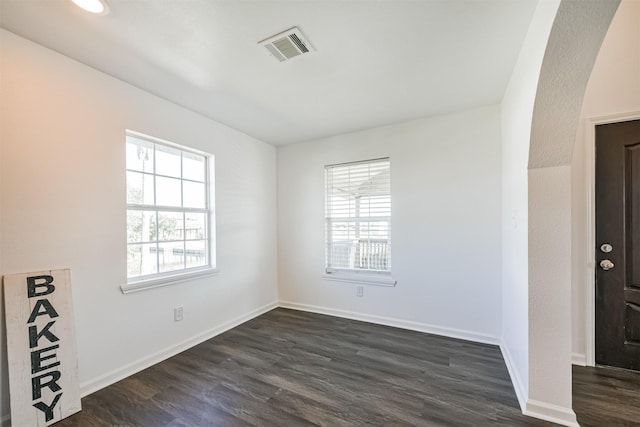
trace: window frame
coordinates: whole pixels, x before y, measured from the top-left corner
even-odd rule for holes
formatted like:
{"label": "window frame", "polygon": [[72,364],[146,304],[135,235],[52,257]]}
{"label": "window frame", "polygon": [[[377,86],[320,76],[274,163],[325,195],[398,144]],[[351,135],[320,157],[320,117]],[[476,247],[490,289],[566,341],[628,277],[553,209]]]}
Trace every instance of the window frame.
{"label": "window frame", "polygon": [[[127,277],[126,283],[120,286],[124,294],[188,281],[217,274],[215,243],[214,181],[214,156],[205,152],[134,131],[126,130],[125,147],[129,145],[129,137],[146,142],[153,146],[154,154],[154,164],[151,172],[130,169],[125,166],[125,173],[134,172],[153,177],[155,183],[157,177],[179,179],[181,188],[184,188],[184,182],[201,182],[196,180],[185,178],[182,161],[180,177],[170,176],[158,173],[156,169],[156,154],[158,147],[180,151],[180,159],[183,160],[184,153],[204,157],[204,180],[205,204],[204,208],[185,207],[184,194],[181,190],[180,207],[157,204],[157,185],[154,184],[154,193],[153,204],[134,204],[126,200],[127,230],[129,223],[129,215],[130,211],[153,212],[157,219],[160,212],[180,212],[183,216],[183,225],[186,220],[185,215],[192,213],[205,214],[205,237],[201,239],[188,239],[184,231],[182,238],[169,241],[183,241],[184,268],[168,271],[129,277],[128,248],[127,253],[126,273]],[[186,244],[190,241],[205,241],[206,265],[191,267],[186,267]],[[144,244],[149,242],[130,242],[127,236],[126,241],[126,247],[137,244]],[[161,244],[157,230],[156,239],[152,243]],[[159,270],[159,263],[157,262],[155,269]]]}
{"label": "window frame", "polygon": [[[325,248],[325,252],[324,271],[323,278],[327,280],[360,284],[383,286],[394,286],[398,283],[392,276],[391,249],[390,251],[392,214],[391,209],[391,161],[390,157],[385,157],[358,161],[325,165],[324,170],[324,177],[325,187],[324,192],[325,202],[324,206],[325,210],[324,220],[325,234],[324,242]],[[341,268],[331,267],[330,264],[332,242],[331,235],[331,224],[336,221],[336,217],[330,216],[329,200],[331,195],[329,193],[329,171],[334,171],[338,168],[343,167],[349,167],[353,165],[379,163],[383,161],[387,161],[389,172],[389,215],[362,217],[349,215],[347,218],[338,218],[336,222],[351,222],[360,223],[360,218],[367,218],[371,221],[378,221],[382,219],[387,221],[387,232],[388,256],[385,261],[389,266],[389,269]]]}

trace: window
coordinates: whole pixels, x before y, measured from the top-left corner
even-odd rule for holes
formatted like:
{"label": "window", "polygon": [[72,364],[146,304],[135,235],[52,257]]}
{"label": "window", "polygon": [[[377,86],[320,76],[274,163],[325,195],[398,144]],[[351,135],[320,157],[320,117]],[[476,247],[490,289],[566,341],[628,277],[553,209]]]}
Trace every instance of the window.
{"label": "window", "polygon": [[359,162],[325,166],[326,201],[325,216],[326,254],[325,277],[337,280],[378,284],[396,284],[390,277],[391,267],[390,222],[391,218],[390,160],[386,158]]}
{"label": "window", "polygon": [[212,228],[212,216],[210,206],[212,156],[132,132],[127,132],[126,142],[127,230],[127,285],[122,288],[124,292],[173,282],[213,272],[211,233]]}

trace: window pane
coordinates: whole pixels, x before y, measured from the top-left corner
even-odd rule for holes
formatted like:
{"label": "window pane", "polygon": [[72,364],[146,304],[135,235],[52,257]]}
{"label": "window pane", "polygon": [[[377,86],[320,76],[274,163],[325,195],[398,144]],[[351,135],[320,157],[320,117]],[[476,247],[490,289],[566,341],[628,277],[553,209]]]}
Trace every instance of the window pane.
{"label": "window pane", "polygon": [[184,269],[184,241],[178,242],[159,243],[159,272],[165,272]]}
{"label": "window pane", "polygon": [[355,257],[354,264],[356,268],[379,270],[386,270],[390,269],[390,265],[388,256],[390,249],[388,239],[359,239],[355,252]]}
{"label": "window pane", "polygon": [[154,189],[153,176],[136,172],[127,172],[127,204],[135,204],[154,205]]}
{"label": "window pane", "polygon": [[156,145],[156,174],[165,175],[180,178],[181,176],[181,151],[173,148],[159,145]]}
{"label": "window pane", "polygon": [[183,178],[185,179],[194,180],[202,182],[205,182],[205,157],[189,153],[183,153]]}
{"label": "window pane", "polygon": [[380,239],[389,239],[389,221],[383,221],[365,221],[359,223],[359,235],[361,238]]}
{"label": "window pane", "polygon": [[166,206],[181,207],[181,180],[179,179],[160,177],[156,177],[156,183],[157,187],[156,191],[157,203],[158,206]]}
{"label": "window pane", "polygon": [[205,241],[202,240],[198,241],[190,241],[186,242],[186,249],[185,253],[186,257],[187,268],[193,267],[204,266],[208,265],[207,258]]}
{"label": "window pane", "polygon": [[329,255],[328,263],[328,267],[337,268],[354,268],[355,258],[355,250],[358,242],[354,240],[337,240],[329,243],[328,251]]}
{"label": "window pane", "polygon": [[138,243],[154,241],[156,236],[156,215],[155,211],[147,211],[127,210],[127,243]]}
{"label": "window pane", "polygon": [[203,213],[185,213],[185,239],[189,240],[198,239],[202,239],[206,238],[206,219],[207,215]]}
{"label": "window pane", "polygon": [[197,183],[188,181],[183,181],[184,191],[184,207],[199,208],[206,208],[206,203],[205,184],[201,183]]}
{"label": "window pane", "polygon": [[128,271],[128,277],[134,277],[158,273],[157,272],[157,251],[156,244],[145,244],[141,245],[128,245],[127,263]]}
{"label": "window pane", "polygon": [[158,215],[159,241],[178,240],[183,240],[183,233],[184,229],[183,216],[182,212],[159,212]]}
{"label": "window pane", "polygon": [[142,140],[131,137],[127,137],[126,151],[126,165],[127,169],[153,173],[154,155],[153,144]]}
{"label": "window pane", "polygon": [[356,231],[357,223],[353,222],[341,221],[334,221],[330,223],[330,236],[333,241],[351,240],[356,238]]}
{"label": "window pane", "polygon": [[209,228],[211,217],[208,204],[209,178],[210,156],[183,150],[179,147],[160,143],[151,138],[137,137],[127,132],[126,144],[127,164],[127,243],[128,277],[150,279],[167,272],[178,272],[186,268],[210,265]]}

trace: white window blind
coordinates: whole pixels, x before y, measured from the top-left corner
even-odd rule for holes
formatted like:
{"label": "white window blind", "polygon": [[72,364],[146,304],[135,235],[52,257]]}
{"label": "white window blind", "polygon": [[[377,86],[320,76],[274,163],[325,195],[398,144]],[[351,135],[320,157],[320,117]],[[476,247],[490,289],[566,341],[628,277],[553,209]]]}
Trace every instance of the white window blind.
{"label": "white window blind", "polygon": [[326,235],[326,272],[331,273],[343,270],[350,271],[391,272],[390,222],[391,216],[390,175],[390,158],[385,158],[352,163],[325,166],[326,198],[325,227]]}

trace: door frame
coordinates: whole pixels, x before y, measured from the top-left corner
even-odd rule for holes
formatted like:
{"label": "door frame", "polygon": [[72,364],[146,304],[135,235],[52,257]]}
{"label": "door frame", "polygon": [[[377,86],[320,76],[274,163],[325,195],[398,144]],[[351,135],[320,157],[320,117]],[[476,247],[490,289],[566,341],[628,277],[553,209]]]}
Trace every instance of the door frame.
{"label": "door frame", "polygon": [[586,119],[585,130],[586,147],[585,154],[586,165],[585,169],[586,181],[586,205],[587,209],[586,222],[587,229],[586,234],[587,252],[586,269],[585,316],[586,323],[585,332],[585,362],[586,366],[595,366],[595,272],[596,265],[595,258],[596,254],[595,247],[596,243],[595,238],[595,147],[596,134],[595,130],[597,125],[607,124],[640,119],[640,111],[624,113],[588,118]]}

